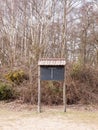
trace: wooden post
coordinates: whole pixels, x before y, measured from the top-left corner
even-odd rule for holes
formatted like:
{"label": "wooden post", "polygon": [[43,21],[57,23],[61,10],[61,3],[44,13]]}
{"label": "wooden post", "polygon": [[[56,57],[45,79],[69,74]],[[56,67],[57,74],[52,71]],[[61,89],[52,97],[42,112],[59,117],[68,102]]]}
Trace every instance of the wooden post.
{"label": "wooden post", "polygon": [[41,110],[41,91],[40,78],[40,65],[38,65],[38,111],[40,114]]}
{"label": "wooden post", "polygon": [[65,83],[66,79],[65,76],[66,78],[65,72],[64,70],[64,76],[63,89],[63,100],[64,108],[64,112],[66,112],[66,84]]}

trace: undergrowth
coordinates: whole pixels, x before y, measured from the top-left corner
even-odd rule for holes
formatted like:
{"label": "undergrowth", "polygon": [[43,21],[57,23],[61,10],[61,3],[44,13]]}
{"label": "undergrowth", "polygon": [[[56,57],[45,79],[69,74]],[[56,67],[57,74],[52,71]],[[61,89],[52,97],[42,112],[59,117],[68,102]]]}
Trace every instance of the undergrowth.
{"label": "undergrowth", "polygon": [[[98,70],[92,67],[86,65],[84,66],[79,63],[73,63],[75,64],[70,64],[66,66],[66,90],[67,104],[98,104]],[[25,102],[33,104],[37,104],[38,100],[38,79],[37,70],[38,72],[37,68],[33,74],[32,72],[32,81],[30,84],[29,80],[25,80],[26,78],[28,79],[30,78],[24,77],[25,73],[21,71],[16,71],[10,72],[8,71],[6,76],[8,81],[11,80],[13,87],[13,81],[14,83],[14,89],[18,94],[18,98]],[[63,82],[49,81],[51,82],[45,81],[41,81],[41,100],[42,104],[52,105],[56,105],[63,104]],[[5,87],[10,89],[6,91],[12,91],[12,88],[7,87]],[[27,75],[29,75],[28,72],[29,72],[27,69]],[[12,92],[11,92],[10,96],[14,93]],[[6,100],[7,98],[9,96],[6,96]],[[4,76],[4,73],[3,74]]]}

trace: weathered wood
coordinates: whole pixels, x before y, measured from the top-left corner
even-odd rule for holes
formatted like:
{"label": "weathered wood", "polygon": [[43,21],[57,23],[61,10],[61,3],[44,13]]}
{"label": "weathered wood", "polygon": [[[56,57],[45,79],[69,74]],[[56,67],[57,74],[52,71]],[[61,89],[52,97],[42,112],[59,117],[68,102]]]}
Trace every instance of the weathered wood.
{"label": "weathered wood", "polygon": [[40,66],[38,66],[38,111],[40,114],[41,110],[41,91],[40,78]]}
{"label": "weathered wood", "polygon": [[42,58],[44,59],[40,59],[38,63],[38,65],[49,65],[47,66],[51,65],[55,65],[56,66],[61,65],[65,65],[66,64],[65,59],[61,59],[55,58],[46,59]]}
{"label": "weathered wood", "polygon": [[64,112],[66,112],[66,72],[65,70],[64,76],[63,89],[63,100],[64,108]]}

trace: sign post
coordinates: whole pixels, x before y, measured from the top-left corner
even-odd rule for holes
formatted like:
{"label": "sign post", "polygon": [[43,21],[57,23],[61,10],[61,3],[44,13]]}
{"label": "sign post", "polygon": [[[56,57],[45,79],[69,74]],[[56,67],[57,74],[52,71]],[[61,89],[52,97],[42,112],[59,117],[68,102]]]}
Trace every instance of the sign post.
{"label": "sign post", "polygon": [[38,111],[40,114],[41,110],[41,91],[40,78],[40,66],[38,64]]}
{"label": "sign post", "polygon": [[66,112],[66,92],[65,77],[65,66],[66,64],[65,59],[59,58],[60,59],[56,58],[54,58],[50,59],[52,58],[46,59],[45,58],[40,60],[39,59],[38,66],[38,111],[40,114],[41,110],[41,80],[46,80],[59,81],[63,81],[63,98],[64,108],[64,112]]}
{"label": "sign post", "polygon": [[[66,82],[65,82],[65,78],[64,78],[64,81],[63,81],[63,104],[64,104],[64,112],[66,112],[66,84],[65,84]],[[64,72],[64,75],[65,75],[65,72]],[[65,77],[65,76],[64,77]]]}

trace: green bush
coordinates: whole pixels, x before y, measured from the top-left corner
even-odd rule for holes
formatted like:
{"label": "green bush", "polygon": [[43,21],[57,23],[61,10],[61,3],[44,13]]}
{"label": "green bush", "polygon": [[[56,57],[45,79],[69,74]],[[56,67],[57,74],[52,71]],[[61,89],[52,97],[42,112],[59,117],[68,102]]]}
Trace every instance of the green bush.
{"label": "green bush", "polygon": [[16,84],[20,84],[21,83],[25,80],[29,78],[28,77],[22,70],[15,70],[17,71],[12,71],[5,75],[5,78],[10,81]]}
{"label": "green bush", "polygon": [[13,99],[14,97],[14,91],[12,87],[11,86],[4,83],[0,83],[0,100],[4,100]]}
{"label": "green bush", "polygon": [[83,68],[83,65],[79,62],[75,63],[74,63],[72,67],[71,73],[70,73],[72,78],[78,78],[78,77],[80,74]]}

